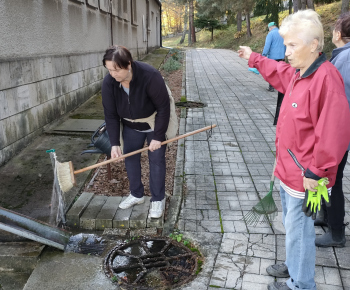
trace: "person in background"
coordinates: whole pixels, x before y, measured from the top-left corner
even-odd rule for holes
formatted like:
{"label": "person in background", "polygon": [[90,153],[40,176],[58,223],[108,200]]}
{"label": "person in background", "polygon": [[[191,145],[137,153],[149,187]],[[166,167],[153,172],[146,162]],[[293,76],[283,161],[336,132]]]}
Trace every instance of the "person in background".
{"label": "person in background", "polygon": [[350,126],[343,126],[350,123],[350,112],[348,103],[345,93],[343,80],[338,70],[327,60],[325,55],[322,51],[324,43],[324,36],[322,24],[319,16],[314,10],[302,10],[286,17],[283,21],[279,31],[284,40],[286,47],[286,53],[289,63],[274,61],[254,52],[248,47],[240,47],[239,56],[248,60],[248,66],[257,68],[264,78],[278,90],[288,96],[282,103],[278,123],[276,129],[276,162],[275,176],[280,179],[280,192],[283,214],[282,219],[286,232],[285,244],[286,252],[286,261],[267,267],[267,272],[273,277],[291,277],[285,282],[274,282],[268,285],[268,290],[284,290],[293,289],[316,290],[315,273],[316,250],[314,220],[304,211],[303,202],[311,202],[318,207],[321,202],[321,197],[318,191],[318,181],[328,177],[328,190],[334,185],[338,167],[350,142]]}
{"label": "person in background", "polygon": [[[331,206],[327,208],[324,201],[322,204],[323,215],[320,213],[315,221],[315,225],[328,226],[327,232],[321,236],[316,238],[315,242],[316,246],[323,247],[344,247],[346,242],[344,218],[345,214],[345,206],[343,189],[342,184],[343,173],[346,163],[350,146],[350,144],[342,159],[339,165],[334,186],[333,186],[330,198],[331,202]],[[335,24],[332,41],[337,48],[333,50],[330,61],[339,71],[343,78],[345,86],[345,91],[347,99],[350,105],[350,11],[341,15]],[[350,124],[348,123],[343,125],[349,126]]]}
{"label": "person in background", "polygon": [[[165,134],[168,127],[170,115],[170,108],[169,95],[164,81],[158,70],[143,62],[133,61],[130,51],[123,46],[115,45],[107,49],[103,58],[103,65],[110,71],[104,78],[102,88],[102,96],[106,125],[112,147],[111,152],[111,159],[143,148],[146,139],[149,146],[148,156],[150,167],[150,189],[152,196],[151,200],[150,217],[157,218],[162,216],[165,206],[165,182],[166,164],[165,157],[166,145],[161,146],[161,142],[165,140]],[[125,209],[144,202],[144,187],[141,181],[141,166],[140,161],[141,153],[125,158],[125,164],[130,185],[130,195],[118,207]],[[120,132],[122,132],[124,146],[121,148]],[[121,123],[124,128],[121,130]]]}
{"label": "person in background", "polygon": [[[262,55],[274,60],[279,61],[284,61],[286,48],[283,42],[283,38],[279,35],[279,30],[275,22],[270,22],[268,25],[269,32],[266,38],[265,45],[263,50]],[[278,118],[280,109],[284,96],[285,95],[278,91],[278,96],[274,121],[273,125],[277,125]],[[269,86],[267,91],[274,92],[274,88],[269,82]]]}

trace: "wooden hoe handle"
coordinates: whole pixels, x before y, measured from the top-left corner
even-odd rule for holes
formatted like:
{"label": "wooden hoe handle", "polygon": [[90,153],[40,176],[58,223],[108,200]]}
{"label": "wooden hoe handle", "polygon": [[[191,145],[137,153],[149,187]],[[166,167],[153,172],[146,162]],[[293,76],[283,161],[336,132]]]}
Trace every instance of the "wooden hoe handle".
{"label": "wooden hoe handle", "polygon": [[[144,148],[137,150],[121,156],[104,161],[78,170],[74,171],[74,174],[78,174],[86,171],[92,169],[111,163],[142,152],[146,151],[150,148],[148,147],[144,147]],[[162,142],[161,145],[165,145],[165,144],[173,142],[201,132],[211,129],[216,127],[216,124],[209,126],[187,133]]]}

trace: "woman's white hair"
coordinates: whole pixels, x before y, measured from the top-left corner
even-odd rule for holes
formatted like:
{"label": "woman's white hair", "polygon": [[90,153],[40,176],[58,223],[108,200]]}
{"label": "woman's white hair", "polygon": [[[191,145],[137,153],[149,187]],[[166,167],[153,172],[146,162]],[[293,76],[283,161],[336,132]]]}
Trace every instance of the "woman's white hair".
{"label": "woman's white hair", "polygon": [[299,38],[303,40],[305,44],[310,44],[314,39],[318,40],[317,52],[321,52],[324,45],[324,33],[322,24],[320,20],[320,16],[313,10],[302,10],[290,15],[283,20],[279,32],[283,38],[288,32],[292,32],[293,34],[297,34]]}

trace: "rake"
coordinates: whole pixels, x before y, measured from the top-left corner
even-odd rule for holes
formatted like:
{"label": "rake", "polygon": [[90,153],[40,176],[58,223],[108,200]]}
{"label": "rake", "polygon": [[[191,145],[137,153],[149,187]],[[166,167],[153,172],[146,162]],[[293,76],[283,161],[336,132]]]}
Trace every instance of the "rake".
{"label": "rake", "polygon": [[278,210],[272,195],[274,183],[275,178],[274,173],[276,166],[276,159],[275,159],[271,178],[270,185],[270,190],[267,195],[246,214],[244,215],[243,220],[245,221],[247,225],[251,225],[256,226],[258,222],[263,223],[270,223],[270,220],[272,220],[276,217]]}
{"label": "rake", "polygon": [[[113,158],[78,170],[74,171],[73,163],[70,161],[62,163],[56,161],[57,165],[56,167],[56,171],[60,187],[63,192],[69,191],[72,187],[76,185],[75,176],[77,174],[108,164],[128,157],[148,150],[150,147],[144,147],[144,148],[125,154],[119,157]],[[207,130],[213,130],[211,129],[217,126],[214,123],[213,125],[202,128],[167,140],[161,143],[161,146],[178,140]]]}

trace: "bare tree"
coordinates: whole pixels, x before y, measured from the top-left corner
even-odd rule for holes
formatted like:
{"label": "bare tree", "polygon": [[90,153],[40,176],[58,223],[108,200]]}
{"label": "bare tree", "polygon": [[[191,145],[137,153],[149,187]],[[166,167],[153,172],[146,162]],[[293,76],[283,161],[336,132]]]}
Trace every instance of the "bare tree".
{"label": "bare tree", "polygon": [[301,0],[293,0],[293,7],[294,13],[301,9]]}
{"label": "bare tree", "polygon": [[308,9],[310,9],[315,10],[314,5],[314,1],[312,0],[308,0],[306,1]]}
{"label": "bare tree", "polygon": [[252,35],[250,24],[250,12],[247,12],[246,15],[247,33],[247,36],[249,37],[253,36]]}
{"label": "bare tree", "polygon": [[344,13],[349,11],[349,0],[342,0],[341,13]]}
{"label": "bare tree", "polygon": [[243,12],[239,11],[237,13],[237,31],[241,31],[242,29],[242,13]]}
{"label": "bare tree", "polygon": [[306,0],[301,0],[301,10],[306,10]]}
{"label": "bare tree", "polygon": [[186,33],[188,32],[187,28],[188,22],[188,7],[186,2],[185,6],[184,23],[184,27],[181,39],[180,40],[180,44],[183,44],[185,39]]}
{"label": "bare tree", "polygon": [[190,29],[192,43],[195,43],[196,41],[195,29],[194,22],[194,0],[190,0],[190,24],[191,22]]}

